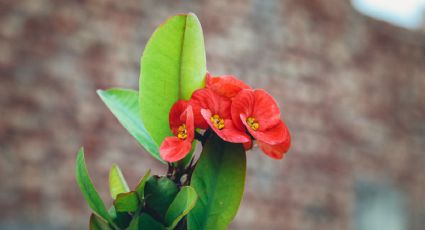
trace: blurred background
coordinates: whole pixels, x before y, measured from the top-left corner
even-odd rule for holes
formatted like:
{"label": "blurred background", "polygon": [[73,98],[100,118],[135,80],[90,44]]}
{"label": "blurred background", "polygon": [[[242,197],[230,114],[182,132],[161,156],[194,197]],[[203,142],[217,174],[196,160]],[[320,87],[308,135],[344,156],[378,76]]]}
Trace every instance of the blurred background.
{"label": "blurred background", "polygon": [[248,171],[245,194],[240,210],[230,229],[302,230],[306,229],[325,230],[351,229],[356,230],[425,230],[425,40],[424,5],[422,0],[287,0],[184,1],[42,0],[11,1],[1,0],[0,8],[0,229],[88,229],[89,210],[74,180],[74,162],[77,149],[84,144],[90,174],[107,205],[111,204],[107,181],[109,166],[118,163],[132,188],[149,167],[157,174],[165,174],[166,168],[151,158],[121,126],[96,95],[96,89],[115,87],[138,88],[139,60],[149,36],[164,19],[177,13],[195,12],[203,25],[206,46],[208,70],[215,75],[234,74],[256,88],[264,88],[274,96],[281,106],[282,114],[292,133],[294,145],[283,161],[272,160],[256,149],[248,153]]}

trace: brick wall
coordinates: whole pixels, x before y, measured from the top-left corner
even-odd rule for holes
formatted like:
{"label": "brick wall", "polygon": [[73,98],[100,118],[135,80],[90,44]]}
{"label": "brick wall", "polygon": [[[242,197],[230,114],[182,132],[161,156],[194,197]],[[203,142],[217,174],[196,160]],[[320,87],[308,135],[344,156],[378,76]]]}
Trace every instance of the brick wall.
{"label": "brick wall", "polygon": [[113,162],[119,164],[132,187],[149,167],[155,173],[164,174],[166,169],[147,155],[125,131],[97,97],[95,89],[114,87],[137,88],[139,59],[144,46],[155,27],[169,15],[191,11],[198,15],[204,28],[208,68],[213,74],[235,74],[255,87],[264,88],[277,98],[293,137],[292,151],[281,161],[274,161],[255,150],[248,153],[248,172],[245,196],[239,214],[230,229],[369,229],[363,219],[372,203],[396,204],[384,209],[401,219],[394,224],[385,213],[377,212],[384,219],[374,218],[377,229],[387,229],[385,224],[402,226],[396,229],[424,229],[425,223],[425,33],[404,30],[366,17],[354,11],[348,1],[330,0],[297,0],[175,1],[128,1],[94,0],[67,1],[30,0],[0,2],[0,229],[87,229],[89,210],[75,184],[74,173],[75,152],[81,144],[85,146],[90,173],[103,198],[110,204],[107,185],[108,169]]}

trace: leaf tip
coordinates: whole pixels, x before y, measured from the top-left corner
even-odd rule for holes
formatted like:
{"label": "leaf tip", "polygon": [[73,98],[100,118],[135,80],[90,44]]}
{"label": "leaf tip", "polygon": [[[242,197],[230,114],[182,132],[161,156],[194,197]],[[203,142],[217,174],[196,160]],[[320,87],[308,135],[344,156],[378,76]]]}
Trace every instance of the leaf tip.
{"label": "leaf tip", "polygon": [[191,12],[187,13],[188,17],[189,16],[197,17],[195,13]]}
{"label": "leaf tip", "polygon": [[81,159],[84,159],[84,148],[82,145],[77,152],[77,158],[76,156],[77,160],[77,161]]}
{"label": "leaf tip", "polygon": [[101,98],[103,94],[104,94],[105,90],[99,89],[97,89],[96,92]]}
{"label": "leaf tip", "polygon": [[117,164],[113,163],[111,166],[110,170],[114,169],[114,170],[118,168],[119,168]]}

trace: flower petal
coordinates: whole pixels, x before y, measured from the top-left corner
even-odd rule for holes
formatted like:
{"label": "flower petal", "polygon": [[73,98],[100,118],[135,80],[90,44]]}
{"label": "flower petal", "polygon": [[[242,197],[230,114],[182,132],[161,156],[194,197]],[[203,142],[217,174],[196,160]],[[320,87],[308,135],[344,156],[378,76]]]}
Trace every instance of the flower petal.
{"label": "flower petal", "polygon": [[188,105],[187,109],[185,111],[186,116],[186,120],[185,125],[186,123],[187,136],[187,140],[191,143],[194,138],[194,117],[192,107],[191,105]]}
{"label": "flower petal", "polygon": [[198,101],[190,99],[189,102],[189,103],[192,107],[194,119],[194,124],[196,128],[205,129],[209,128],[208,127],[208,125],[205,121],[200,112],[201,108],[200,104]]}
{"label": "flower petal", "polygon": [[208,73],[206,77],[206,87],[212,89],[213,91],[221,96],[228,97],[226,98],[231,98],[235,96],[243,89],[251,89],[251,87],[242,81],[236,78],[235,76],[231,75],[225,75],[221,76],[213,77]]}
{"label": "flower petal", "polygon": [[219,109],[218,110],[219,103],[215,101],[215,97],[214,92],[208,89],[204,88],[203,89],[199,89],[194,92],[190,100],[191,102],[192,103],[198,105],[202,110],[202,108],[211,110],[213,113],[217,113]]}
{"label": "flower petal", "polygon": [[174,162],[183,159],[190,151],[192,147],[191,141],[186,140],[182,140],[176,137],[172,136],[173,137],[169,137],[165,138],[161,145],[159,150],[161,158],[168,162]]}
{"label": "flower petal", "polygon": [[252,116],[258,121],[259,125],[259,130],[266,130],[277,125],[280,120],[280,110],[276,102],[271,95],[264,91],[265,90],[255,90],[254,93],[255,97],[255,101]]}
{"label": "flower petal", "polygon": [[289,132],[285,124],[281,121],[275,126],[267,130],[262,131],[260,130],[255,131],[248,126],[246,122],[246,118],[242,115],[241,116],[242,122],[243,122],[249,132],[255,139],[272,145],[280,143],[284,141],[289,136]]}
{"label": "flower petal", "polygon": [[237,96],[233,98],[231,106],[231,113],[232,121],[234,122],[235,126],[239,128],[241,130],[245,130],[243,123],[241,120],[240,115],[244,115],[245,119],[246,118],[252,115],[252,112],[254,107],[255,99],[254,92],[255,91],[246,89],[241,91],[240,92]]}
{"label": "flower petal", "polygon": [[241,131],[234,126],[233,122],[229,119],[224,119],[224,128],[220,130],[221,129],[219,129],[213,125],[210,119],[212,115],[211,111],[206,109],[201,109],[201,113],[205,120],[218,136],[222,138],[223,140],[234,143],[242,143],[249,142],[250,138],[246,133]]}
{"label": "flower petal", "polygon": [[243,143],[243,146],[246,151],[252,149],[253,145],[253,141],[251,140],[248,142]]}
{"label": "flower petal", "polygon": [[212,93],[205,89],[200,89],[195,91],[192,95],[191,99],[189,101],[193,108],[195,124],[195,127],[203,129],[207,129],[208,128],[208,124],[204,119],[202,116],[201,111],[202,108],[207,108],[211,109],[215,111],[216,109],[214,105],[214,103],[210,95]]}
{"label": "flower petal", "polygon": [[261,141],[257,141],[257,143],[261,150],[267,155],[272,158],[277,159],[282,159],[284,154],[288,151],[289,148],[291,143],[291,139],[289,135],[288,134],[288,138],[283,142],[275,145],[271,145]]}
{"label": "flower petal", "polygon": [[206,109],[210,110],[213,114],[218,114],[222,117],[230,118],[230,106],[231,104],[230,99],[220,96],[213,91],[209,89],[203,88],[205,89],[200,89],[194,92],[191,99],[190,100],[190,104],[192,104],[194,108],[194,111],[195,117],[200,116],[200,109]]}
{"label": "flower petal", "polygon": [[187,101],[182,100],[178,100],[172,107],[169,114],[169,122],[171,130],[174,135],[177,135],[178,131],[178,127],[186,122],[186,112],[185,112],[188,106],[189,105]]}

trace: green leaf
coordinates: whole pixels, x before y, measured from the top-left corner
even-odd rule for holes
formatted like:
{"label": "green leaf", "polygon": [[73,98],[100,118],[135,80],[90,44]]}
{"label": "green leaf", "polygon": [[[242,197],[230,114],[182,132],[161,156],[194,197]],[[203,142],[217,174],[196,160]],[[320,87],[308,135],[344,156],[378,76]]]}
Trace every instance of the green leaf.
{"label": "green leaf", "polygon": [[100,217],[93,213],[92,213],[90,217],[90,221],[89,228],[91,230],[113,230],[105,220],[104,220]]}
{"label": "green leaf", "polygon": [[136,91],[127,89],[110,89],[105,91],[101,90],[97,90],[98,94],[102,100],[119,121],[136,140],[154,157],[159,160],[163,163],[165,163],[162,159],[159,154],[158,145],[154,141],[145,128],[144,124],[140,118],[140,114],[138,102],[138,94]]}
{"label": "green leaf", "polygon": [[77,183],[81,190],[86,201],[91,209],[97,214],[105,220],[110,221],[110,218],[103,202],[96,190],[89,176],[84,157],[84,151],[81,147],[77,154],[76,163],[76,179]]}
{"label": "green leaf", "polygon": [[128,230],[165,230],[165,228],[163,225],[146,213],[143,213],[139,216],[135,216],[127,229]]}
{"label": "green leaf", "polygon": [[188,216],[188,229],[193,230],[216,230],[225,229],[235,216],[239,207],[243,195],[246,169],[246,155],[241,144],[234,144],[223,141],[214,134],[207,142],[203,149],[201,156],[193,173],[191,181],[191,185],[196,191],[199,197],[198,201]]}
{"label": "green leaf", "polygon": [[111,197],[115,200],[118,194],[123,193],[129,192],[130,190],[126,181],[120,169],[117,165],[114,164],[111,168],[110,170],[109,177],[109,182]]}
{"label": "green leaf", "polygon": [[182,187],[180,191],[177,195],[174,200],[171,204],[165,216],[165,222],[168,227],[168,229],[174,229],[182,218],[188,214],[191,209],[195,206],[197,198],[198,197],[195,190],[192,187],[188,186],[184,186],[186,187]]}
{"label": "green leaf", "polygon": [[123,229],[127,228],[128,227],[131,220],[132,220],[132,216],[128,214],[130,213],[124,212],[117,212],[114,206],[112,206],[108,211],[109,214],[112,219],[113,223],[117,224],[115,225]]}
{"label": "green leaf", "polygon": [[145,213],[142,213],[140,216],[139,225],[139,229],[144,230],[163,230],[165,229],[163,225],[149,215]]}
{"label": "green leaf", "polygon": [[146,182],[145,189],[146,205],[151,209],[155,211],[158,216],[164,217],[167,210],[177,194],[179,190],[177,186],[173,181],[166,177],[157,178],[157,176],[153,176]]}
{"label": "green leaf", "polygon": [[139,182],[137,186],[136,187],[136,192],[140,201],[144,200],[145,198],[144,194],[145,186],[146,183],[150,176],[151,170],[149,169],[144,176]]}
{"label": "green leaf", "polygon": [[139,86],[139,101],[141,112],[141,116],[146,128],[149,132],[157,145],[159,146],[165,137],[172,135],[169,126],[169,111],[173,104],[179,99],[188,100],[196,89],[204,87],[204,82],[206,71],[206,62],[203,35],[201,25],[196,15],[190,13],[175,16],[170,18],[155,30],[145,48],[141,61],[141,68]]}
{"label": "green leaf", "polygon": [[134,216],[129,225],[127,229],[125,230],[139,230],[139,216]]}
{"label": "green leaf", "polygon": [[118,194],[115,201],[114,200],[114,204],[116,211],[121,212],[135,212],[137,209],[139,205],[139,200],[137,196],[136,192],[132,191],[133,192],[122,193]]}

